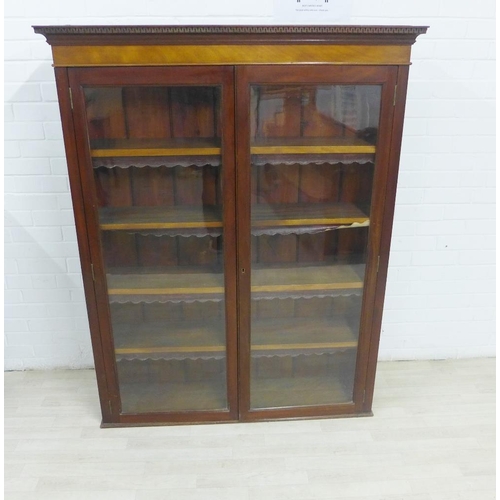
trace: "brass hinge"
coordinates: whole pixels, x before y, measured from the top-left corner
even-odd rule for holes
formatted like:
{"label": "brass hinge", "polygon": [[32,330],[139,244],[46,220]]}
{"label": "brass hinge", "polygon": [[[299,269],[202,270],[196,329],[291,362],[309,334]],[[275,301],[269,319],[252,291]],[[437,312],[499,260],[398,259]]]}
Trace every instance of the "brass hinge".
{"label": "brass hinge", "polygon": [[73,96],[71,87],[69,87],[69,91],[70,105],[72,110],[74,109],[73,100]]}
{"label": "brass hinge", "polygon": [[380,256],[379,254],[377,261],[377,273],[379,272],[380,260]]}
{"label": "brass hinge", "polygon": [[108,400],[109,411],[111,415],[113,413],[112,406],[112,401],[110,400]]}
{"label": "brass hinge", "polygon": [[91,268],[92,278],[95,283],[95,275],[94,266],[91,262]]}
{"label": "brass hinge", "polygon": [[365,403],[366,399],[366,389],[363,389],[363,395],[362,400],[363,404]]}
{"label": "brass hinge", "polygon": [[394,88],[393,105],[394,106],[396,105],[397,89],[398,85],[396,84]]}

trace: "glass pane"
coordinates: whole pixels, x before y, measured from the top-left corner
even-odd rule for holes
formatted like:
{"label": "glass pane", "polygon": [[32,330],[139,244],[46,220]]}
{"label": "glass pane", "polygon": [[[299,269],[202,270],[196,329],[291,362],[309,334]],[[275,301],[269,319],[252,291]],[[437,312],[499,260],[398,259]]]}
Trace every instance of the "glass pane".
{"label": "glass pane", "polygon": [[252,255],[251,290],[252,306],[251,337],[251,409],[346,403],[352,400],[370,216],[370,209],[380,108],[381,90],[379,85],[298,85],[257,85],[251,87],[251,123],[252,195],[251,199]]}
{"label": "glass pane", "polygon": [[122,409],[124,413],[199,410],[218,410],[227,408],[226,383],[226,351],[223,242],[221,141],[220,136],[220,88],[216,86],[196,87],[172,86],[168,87],[94,87],[85,89],[86,111],[95,185],[99,206],[100,240],[105,267]]}

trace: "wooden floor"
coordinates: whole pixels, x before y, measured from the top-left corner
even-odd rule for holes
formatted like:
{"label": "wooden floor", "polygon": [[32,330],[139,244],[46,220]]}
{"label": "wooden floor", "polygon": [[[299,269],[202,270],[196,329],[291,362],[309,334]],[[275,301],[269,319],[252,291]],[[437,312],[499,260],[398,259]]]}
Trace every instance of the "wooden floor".
{"label": "wooden floor", "polygon": [[116,429],[101,429],[94,374],[90,371],[17,372],[5,373],[5,487],[7,500],[166,500],[313,500],[491,500],[495,498],[495,359],[379,363],[373,418],[317,420],[263,423]]}

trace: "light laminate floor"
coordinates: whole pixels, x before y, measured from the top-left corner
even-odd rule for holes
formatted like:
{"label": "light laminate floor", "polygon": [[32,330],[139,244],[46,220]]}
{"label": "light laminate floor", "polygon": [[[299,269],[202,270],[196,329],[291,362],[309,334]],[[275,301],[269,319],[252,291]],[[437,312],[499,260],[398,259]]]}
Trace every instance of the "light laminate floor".
{"label": "light laminate floor", "polygon": [[10,500],[295,500],[489,500],[495,499],[495,359],[473,359],[446,361],[387,362],[379,364],[373,418],[296,421],[267,423],[109,429],[101,430],[94,371],[10,372],[5,375],[5,499]]}

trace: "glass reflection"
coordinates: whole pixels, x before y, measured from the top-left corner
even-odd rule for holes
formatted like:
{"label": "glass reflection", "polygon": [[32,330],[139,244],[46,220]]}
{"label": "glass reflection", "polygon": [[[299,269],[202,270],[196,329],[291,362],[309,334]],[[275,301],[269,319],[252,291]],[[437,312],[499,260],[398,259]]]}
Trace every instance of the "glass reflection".
{"label": "glass reflection", "polygon": [[251,88],[252,238],[251,405],[254,409],[346,403],[352,401],[370,217],[370,210],[380,106],[380,85],[256,85]]}
{"label": "glass reflection", "polygon": [[124,413],[226,409],[226,356],[222,195],[222,172],[220,142],[220,87],[97,87],[85,89],[88,131],[99,210],[101,247],[106,273],[122,409]]}

